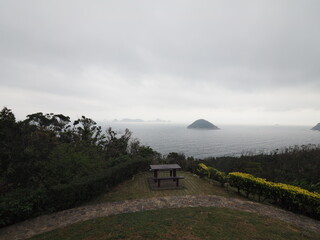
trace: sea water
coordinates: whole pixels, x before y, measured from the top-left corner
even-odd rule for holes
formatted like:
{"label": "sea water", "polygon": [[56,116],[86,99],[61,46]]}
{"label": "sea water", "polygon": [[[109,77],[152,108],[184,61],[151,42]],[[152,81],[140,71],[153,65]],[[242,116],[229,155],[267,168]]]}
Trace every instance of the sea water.
{"label": "sea water", "polygon": [[185,124],[162,123],[112,123],[105,123],[103,127],[111,127],[121,135],[127,127],[132,133],[132,138],[138,139],[141,144],[148,146],[164,155],[173,152],[183,153],[187,156],[192,156],[196,158],[204,158],[214,156],[238,156],[242,154],[247,154],[268,153],[275,150],[297,145],[320,144],[320,131],[316,131],[310,130],[311,126],[219,126],[220,130],[204,130],[188,129]]}

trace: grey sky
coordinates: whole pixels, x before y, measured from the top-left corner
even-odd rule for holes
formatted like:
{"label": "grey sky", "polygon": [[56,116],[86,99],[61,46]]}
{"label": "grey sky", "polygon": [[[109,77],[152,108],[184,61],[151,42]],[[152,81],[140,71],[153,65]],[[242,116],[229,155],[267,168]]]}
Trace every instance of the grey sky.
{"label": "grey sky", "polygon": [[96,120],[120,118],[165,119],[180,122],[189,122],[199,118],[204,118],[216,124],[268,124],[313,125],[320,121],[320,1],[269,0],[265,1],[150,1],[78,1],[27,1],[1,0],[0,7],[0,104],[11,108],[18,118],[24,118],[27,114],[39,111],[61,113],[74,117],[85,115]]}

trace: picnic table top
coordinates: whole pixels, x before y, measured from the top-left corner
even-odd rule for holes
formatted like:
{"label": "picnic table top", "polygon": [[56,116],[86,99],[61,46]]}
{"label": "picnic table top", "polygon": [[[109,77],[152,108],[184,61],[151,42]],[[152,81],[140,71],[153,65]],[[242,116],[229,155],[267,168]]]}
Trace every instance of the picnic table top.
{"label": "picnic table top", "polygon": [[150,165],[151,170],[168,170],[181,169],[181,167],[177,164],[161,164],[159,165]]}

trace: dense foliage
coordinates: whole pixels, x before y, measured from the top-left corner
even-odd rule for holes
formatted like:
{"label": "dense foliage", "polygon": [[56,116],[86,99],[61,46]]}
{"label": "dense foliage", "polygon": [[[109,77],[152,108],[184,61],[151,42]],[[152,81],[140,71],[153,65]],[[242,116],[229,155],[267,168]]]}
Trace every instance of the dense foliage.
{"label": "dense foliage", "polygon": [[84,201],[89,200],[98,195],[107,191],[118,183],[131,177],[139,171],[147,169],[150,163],[150,160],[139,157],[134,157],[134,158],[105,170],[97,174],[80,178],[77,179],[67,184],[61,184],[53,186],[49,188],[39,188],[33,189],[21,188],[6,193],[1,196],[0,207],[0,226],[3,226],[41,214],[70,208],[76,206]]}
{"label": "dense foliage", "polygon": [[141,170],[145,170],[151,160],[159,155],[150,148],[143,146],[136,140],[131,140],[131,133],[127,128],[123,134],[119,135],[109,127],[104,134],[101,128],[91,119],[83,116],[71,123],[70,118],[61,114],[49,114],[37,113],[29,115],[22,121],[16,121],[15,117],[11,110],[3,108],[0,115],[0,225],[8,224],[43,213],[71,207],[113,186]]}
{"label": "dense foliage", "polygon": [[208,158],[203,161],[206,165],[211,166],[227,173],[232,172],[242,172],[251,174],[261,178],[265,178],[271,181],[285,183],[298,186],[313,191],[320,192],[320,145],[304,145],[302,146],[296,146],[287,148],[280,150],[276,150],[270,154],[265,154],[253,155],[249,154],[238,157],[226,157]]}

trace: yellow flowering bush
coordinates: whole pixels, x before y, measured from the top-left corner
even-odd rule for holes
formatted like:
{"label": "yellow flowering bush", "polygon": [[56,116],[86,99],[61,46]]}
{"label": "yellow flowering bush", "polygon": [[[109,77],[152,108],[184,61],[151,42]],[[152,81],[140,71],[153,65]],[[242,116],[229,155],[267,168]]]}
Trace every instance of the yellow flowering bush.
{"label": "yellow flowering bush", "polygon": [[280,183],[275,183],[262,178],[259,178],[247,173],[235,172],[230,173],[227,175],[224,173],[219,171],[213,167],[209,167],[202,163],[198,164],[198,174],[201,176],[206,176],[211,179],[213,179],[221,183],[222,187],[227,181],[231,186],[236,187],[238,191],[243,190],[248,198],[250,194],[258,195],[260,201],[261,196],[271,200],[276,204],[291,211],[295,211],[320,219],[320,194],[313,192],[294,186],[286,184]]}
{"label": "yellow flowering bush", "polygon": [[205,164],[201,163],[199,163],[196,172],[200,177],[208,176],[209,175],[208,172],[208,168]]}
{"label": "yellow flowering bush", "polygon": [[233,172],[228,174],[230,185],[238,188],[238,191],[241,190],[245,191],[247,197],[251,194],[256,194],[259,196],[263,196],[274,201],[277,204],[289,210],[296,211],[315,217],[319,219],[320,217],[320,193],[310,192],[301,188],[287,184],[270,182],[264,179],[255,177],[249,174],[238,172]]}
{"label": "yellow flowering bush", "polygon": [[227,175],[225,173],[218,170],[212,167],[209,167],[202,163],[201,162],[198,166],[200,170],[205,175],[210,179],[216,180],[216,181],[220,182],[222,186],[223,186],[226,181],[227,183]]}
{"label": "yellow flowering bush", "polygon": [[206,170],[208,170],[208,168],[205,164],[201,163],[199,163],[198,166],[203,169]]}

